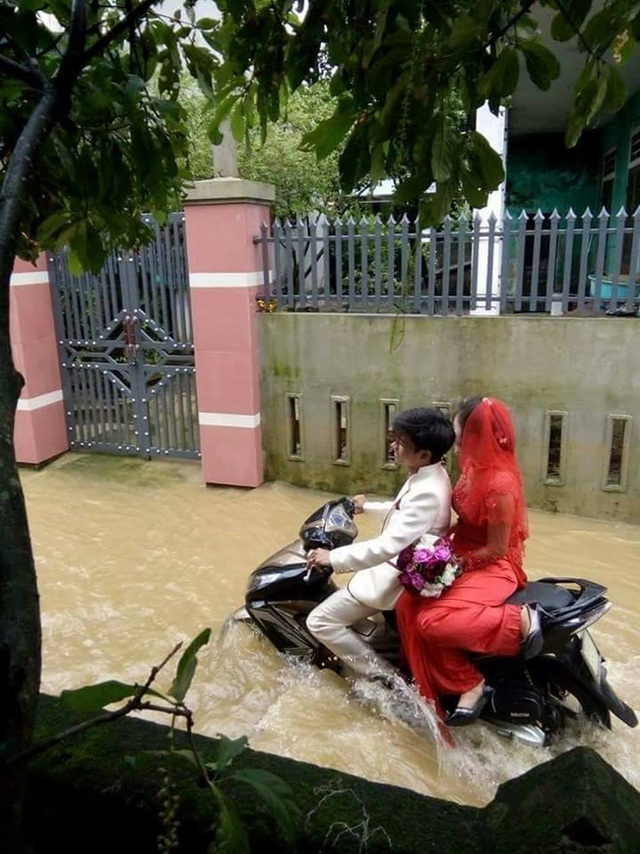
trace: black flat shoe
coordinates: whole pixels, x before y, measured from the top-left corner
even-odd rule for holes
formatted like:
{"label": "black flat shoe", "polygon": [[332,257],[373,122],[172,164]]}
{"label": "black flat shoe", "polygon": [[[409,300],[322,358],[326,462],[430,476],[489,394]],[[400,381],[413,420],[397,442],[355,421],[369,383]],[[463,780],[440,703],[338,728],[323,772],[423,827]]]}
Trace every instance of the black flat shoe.
{"label": "black flat shoe", "polygon": [[485,706],[489,698],[492,689],[485,686],[482,694],[473,707],[469,708],[459,706],[452,712],[445,717],[445,724],[450,727],[458,727],[468,725],[472,723],[479,717]]}
{"label": "black flat shoe", "polygon": [[530,659],[535,657],[541,653],[544,643],[541,627],[540,614],[537,605],[527,605],[530,619],[530,627],[527,635],[522,642],[521,647],[521,653],[525,659]]}

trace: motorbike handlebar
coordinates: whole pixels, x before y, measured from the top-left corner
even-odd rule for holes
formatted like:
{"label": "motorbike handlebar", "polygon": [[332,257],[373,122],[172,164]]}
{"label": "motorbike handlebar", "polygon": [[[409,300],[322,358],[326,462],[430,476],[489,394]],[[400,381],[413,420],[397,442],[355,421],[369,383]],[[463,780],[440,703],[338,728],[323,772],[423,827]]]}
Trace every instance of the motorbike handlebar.
{"label": "motorbike handlebar", "polygon": [[303,578],[303,583],[308,583],[312,580],[314,573],[318,573],[322,576],[328,577],[333,571],[332,567],[320,566],[309,566]]}

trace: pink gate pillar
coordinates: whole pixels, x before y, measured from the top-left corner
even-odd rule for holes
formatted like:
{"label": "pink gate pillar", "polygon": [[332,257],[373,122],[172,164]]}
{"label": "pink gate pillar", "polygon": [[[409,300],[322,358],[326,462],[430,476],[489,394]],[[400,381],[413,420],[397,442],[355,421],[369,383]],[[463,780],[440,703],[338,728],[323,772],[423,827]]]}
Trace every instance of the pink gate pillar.
{"label": "pink gate pillar", "polygon": [[50,287],[45,254],[41,255],[35,265],[16,259],[10,285],[12,353],[15,365],[25,381],[17,407],[14,435],[16,458],[19,463],[39,464],[68,450],[68,440]]}
{"label": "pink gate pillar", "polygon": [[203,477],[206,483],[254,487],[263,482],[259,349],[256,313],[256,294],[262,291],[263,272],[260,249],[254,242],[262,223],[269,220],[275,190],[272,186],[235,178],[220,178],[197,182],[188,193],[185,204],[186,238],[189,270]]}

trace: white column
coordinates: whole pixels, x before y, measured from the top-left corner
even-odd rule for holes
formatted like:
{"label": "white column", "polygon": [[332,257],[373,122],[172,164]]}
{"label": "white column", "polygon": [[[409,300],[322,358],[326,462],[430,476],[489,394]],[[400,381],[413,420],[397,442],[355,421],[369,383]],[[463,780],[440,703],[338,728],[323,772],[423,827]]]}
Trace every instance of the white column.
{"label": "white column", "polygon": [[[487,231],[491,214],[496,217],[491,275],[489,280],[489,240],[487,235],[483,234],[479,241],[477,265],[478,274],[477,287],[477,307],[470,313],[475,316],[497,316],[500,312],[498,300],[500,295],[503,242],[503,226],[506,209],[506,179],[497,189],[489,194],[486,206],[480,209],[474,209],[474,217],[477,213],[481,217],[483,233]],[[494,150],[500,154],[506,174],[507,132],[507,113],[505,108],[501,108],[497,116],[491,112],[486,102],[476,113],[476,130],[484,135]],[[487,309],[485,303],[488,286],[494,299],[491,309]]]}

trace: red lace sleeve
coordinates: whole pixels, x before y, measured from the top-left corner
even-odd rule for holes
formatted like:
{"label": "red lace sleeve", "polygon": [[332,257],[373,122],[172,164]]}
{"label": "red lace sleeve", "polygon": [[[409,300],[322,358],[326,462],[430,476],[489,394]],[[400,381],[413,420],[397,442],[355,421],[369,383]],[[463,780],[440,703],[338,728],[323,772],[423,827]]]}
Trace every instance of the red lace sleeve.
{"label": "red lace sleeve", "polygon": [[463,567],[469,571],[479,569],[494,562],[508,554],[516,511],[516,501],[512,493],[498,493],[495,489],[487,495],[485,502],[487,540],[485,545],[478,549],[468,552],[463,558]]}
{"label": "red lace sleeve", "polygon": [[501,492],[494,486],[492,491],[487,495],[486,504],[486,521],[489,526],[504,524],[508,525],[510,530],[514,520],[516,507],[516,501],[513,492],[506,490]]}

